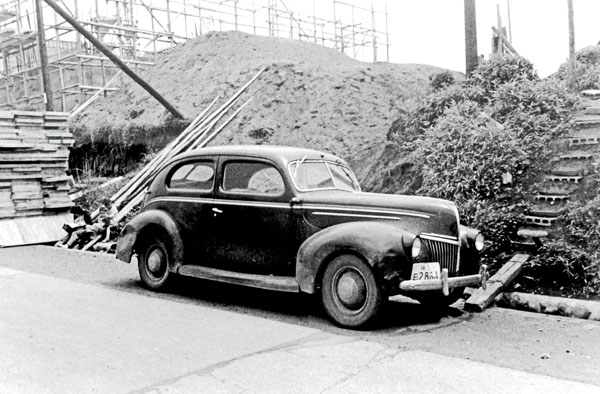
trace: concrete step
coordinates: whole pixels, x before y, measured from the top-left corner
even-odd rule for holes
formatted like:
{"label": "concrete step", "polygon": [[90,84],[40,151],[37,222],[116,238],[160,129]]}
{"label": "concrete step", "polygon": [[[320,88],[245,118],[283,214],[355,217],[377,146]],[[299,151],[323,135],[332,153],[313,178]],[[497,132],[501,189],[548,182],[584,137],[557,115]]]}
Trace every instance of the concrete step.
{"label": "concrete step", "polygon": [[580,177],[586,175],[588,171],[588,166],[584,163],[571,163],[563,162],[565,163],[558,164],[552,167],[550,171],[551,175],[558,176]]}
{"label": "concrete step", "polygon": [[520,250],[536,250],[543,245],[543,240],[550,236],[548,229],[532,228],[527,227],[518,229],[516,239],[511,239],[511,244],[515,249]]}
{"label": "concrete step", "polygon": [[564,213],[566,209],[566,204],[547,204],[541,203],[539,204],[533,204],[529,210],[529,215],[534,216],[555,218],[558,217]]}
{"label": "concrete step", "polygon": [[545,180],[550,182],[565,183],[570,183],[577,184],[584,178],[581,176],[566,176],[554,175],[550,175],[545,177]]}
{"label": "concrete step", "polygon": [[590,106],[586,108],[585,107],[584,114],[587,115],[599,115],[600,113],[600,106]]}
{"label": "concrete step", "polygon": [[572,136],[566,137],[570,147],[595,146],[600,144],[600,136],[587,136],[581,135],[583,136]]}
{"label": "concrete step", "polygon": [[587,89],[582,91],[581,90],[580,94],[583,98],[594,99],[599,99],[600,97],[600,90],[596,89]]}
{"label": "concrete step", "polygon": [[587,125],[593,125],[600,124],[600,115],[595,115],[577,114],[579,115],[575,115],[573,119],[576,125],[580,126]]}
{"label": "concrete step", "polygon": [[550,227],[557,219],[557,218],[529,215],[525,215],[524,218],[526,223],[529,225],[545,227]]}
{"label": "concrete step", "polygon": [[594,157],[598,154],[597,152],[581,151],[571,151],[567,153],[564,153],[558,156],[560,160],[572,161],[577,160],[582,160],[586,161],[594,159]]}
{"label": "concrete step", "polygon": [[545,182],[538,186],[538,195],[563,196],[568,196],[577,193],[579,190],[579,184],[573,183]]}
{"label": "concrete step", "polygon": [[562,203],[566,202],[570,199],[570,195],[561,194],[557,195],[547,194],[539,194],[534,197],[535,200],[539,202],[545,202],[551,204]]}
{"label": "concrete step", "polygon": [[517,233],[518,236],[526,238],[545,238],[549,236],[549,232],[545,230],[534,228],[529,228],[525,227],[527,228],[520,228]]}

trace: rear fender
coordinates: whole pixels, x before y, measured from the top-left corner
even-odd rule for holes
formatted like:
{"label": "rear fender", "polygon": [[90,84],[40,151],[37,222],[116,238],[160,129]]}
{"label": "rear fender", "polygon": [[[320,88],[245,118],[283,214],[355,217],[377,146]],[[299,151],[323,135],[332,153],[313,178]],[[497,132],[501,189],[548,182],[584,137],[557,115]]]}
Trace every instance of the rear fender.
{"label": "rear fender", "polygon": [[178,225],[171,215],[161,210],[152,209],[141,213],[136,216],[124,227],[119,236],[117,243],[116,258],[127,263],[129,263],[134,252],[136,243],[139,235],[145,229],[149,230],[149,226],[158,226],[168,235],[170,242],[170,271],[175,272],[178,267],[183,264],[184,248]]}
{"label": "rear fender", "polygon": [[415,237],[392,224],[377,222],[350,222],[329,227],[308,238],[301,246],[297,255],[296,276],[301,291],[308,293],[315,293],[319,284],[319,279],[323,269],[329,261],[339,255],[348,253],[360,256],[372,267],[375,274],[382,285],[399,278],[400,273],[408,266],[405,250],[403,244],[403,237]]}

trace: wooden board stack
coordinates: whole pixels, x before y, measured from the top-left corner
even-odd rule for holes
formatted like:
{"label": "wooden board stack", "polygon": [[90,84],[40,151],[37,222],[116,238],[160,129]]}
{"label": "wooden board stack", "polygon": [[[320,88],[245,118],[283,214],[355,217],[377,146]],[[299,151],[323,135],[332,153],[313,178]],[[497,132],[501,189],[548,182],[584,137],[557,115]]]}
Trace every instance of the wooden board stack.
{"label": "wooden board stack", "polygon": [[52,112],[0,111],[0,224],[3,219],[20,217],[64,214],[72,205],[69,195],[71,177],[65,174],[68,167],[69,149],[74,143],[73,135],[68,131],[68,113]]}

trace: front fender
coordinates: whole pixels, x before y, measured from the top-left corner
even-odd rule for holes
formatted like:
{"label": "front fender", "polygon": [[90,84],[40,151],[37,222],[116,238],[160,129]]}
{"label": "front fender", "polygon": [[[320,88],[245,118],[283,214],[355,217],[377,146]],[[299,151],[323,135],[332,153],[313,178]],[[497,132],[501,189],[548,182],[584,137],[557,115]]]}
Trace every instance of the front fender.
{"label": "front fender", "polygon": [[119,236],[117,241],[116,258],[122,261],[129,263],[133,254],[138,235],[149,226],[158,226],[167,233],[171,242],[170,252],[171,254],[171,265],[170,270],[175,271],[177,267],[183,263],[184,248],[178,225],[173,217],[169,214],[161,210],[153,209],[142,212],[137,215],[124,227]]}
{"label": "front fender", "polygon": [[369,265],[374,268],[375,275],[381,280],[388,279],[389,274],[397,276],[408,266],[405,250],[403,246],[403,237],[413,237],[415,236],[389,223],[373,222],[350,222],[329,227],[309,237],[301,246],[297,254],[296,277],[301,291],[308,293],[315,293],[318,279],[326,263],[338,255],[345,253],[356,254],[364,258]]}

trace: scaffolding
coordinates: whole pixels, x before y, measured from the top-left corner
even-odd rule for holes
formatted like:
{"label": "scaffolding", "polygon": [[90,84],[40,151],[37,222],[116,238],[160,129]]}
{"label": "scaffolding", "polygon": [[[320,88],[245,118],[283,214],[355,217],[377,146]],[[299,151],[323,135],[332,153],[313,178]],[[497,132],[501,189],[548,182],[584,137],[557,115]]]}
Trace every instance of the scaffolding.
{"label": "scaffolding", "polygon": [[[389,61],[388,9],[381,11],[336,0],[331,1],[332,19],[318,17],[314,0],[311,9],[304,4],[304,12],[299,12],[287,6],[284,0],[264,0],[264,5],[236,0],[62,0],[58,4],[130,67],[138,71],[151,66],[161,52],[211,31],[240,31],[255,35],[290,38],[314,43],[339,50],[356,59],[370,62]],[[54,108],[64,111],[71,111],[99,93],[106,95],[122,88],[124,83],[122,75],[117,78],[116,86],[111,85],[118,70],[116,66],[51,9],[45,5],[42,9],[48,56],[48,63]],[[34,0],[8,0],[0,7],[0,109],[41,109],[45,103],[41,80]],[[384,30],[376,28],[380,24],[384,24]]]}

